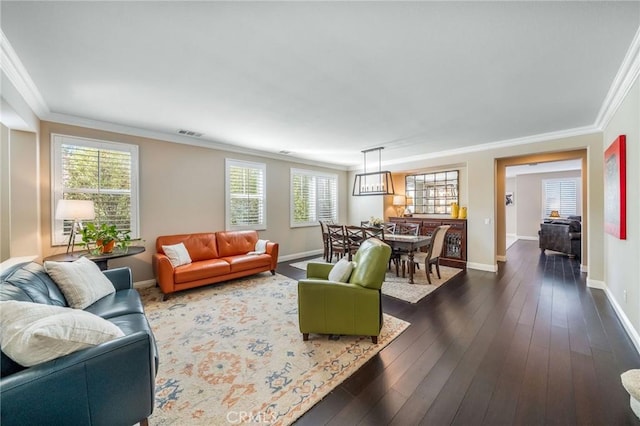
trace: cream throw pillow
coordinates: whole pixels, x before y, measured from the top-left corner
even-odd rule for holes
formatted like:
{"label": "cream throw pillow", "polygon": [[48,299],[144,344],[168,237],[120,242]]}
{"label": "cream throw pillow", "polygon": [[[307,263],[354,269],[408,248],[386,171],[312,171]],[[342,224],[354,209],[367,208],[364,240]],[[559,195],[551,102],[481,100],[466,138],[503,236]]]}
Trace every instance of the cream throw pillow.
{"label": "cream throw pillow", "polygon": [[162,248],[165,254],[169,259],[171,263],[174,268],[178,266],[189,264],[193,261],[192,260],[186,248],[183,243],[172,245],[163,245]]}
{"label": "cream throw pillow", "polygon": [[331,281],[344,282],[348,282],[350,276],[355,266],[355,262],[351,262],[344,258],[339,261],[333,267],[329,273],[328,278]]}
{"label": "cream throw pillow", "polygon": [[71,353],[79,350],[98,345],[124,335],[121,329],[114,324],[98,316],[85,311],[63,307],[20,301],[1,301],[0,306],[0,323],[2,331],[0,341],[1,351],[19,364],[27,367],[39,364]]}
{"label": "cream throw pillow", "polygon": [[63,293],[70,307],[77,309],[84,309],[104,297],[115,292],[115,288],[111,282],[102,272],[94,262],[84,257],[82,257],[73,262],[58,262],[48,261],[44,262],[45,269]]}

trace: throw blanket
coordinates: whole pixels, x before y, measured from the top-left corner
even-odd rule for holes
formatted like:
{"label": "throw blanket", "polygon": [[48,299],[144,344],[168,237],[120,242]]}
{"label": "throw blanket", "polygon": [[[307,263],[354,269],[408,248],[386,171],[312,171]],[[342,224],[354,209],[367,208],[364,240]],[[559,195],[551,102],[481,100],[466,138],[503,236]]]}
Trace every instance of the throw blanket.
{"label": "throw blanket", "polygon": [[259,239],[256,243],[254,251],[251,251],[246,254],[251,255],[257,255],[264,254],[266,251],[266,246],[269,240],[263,240]]}

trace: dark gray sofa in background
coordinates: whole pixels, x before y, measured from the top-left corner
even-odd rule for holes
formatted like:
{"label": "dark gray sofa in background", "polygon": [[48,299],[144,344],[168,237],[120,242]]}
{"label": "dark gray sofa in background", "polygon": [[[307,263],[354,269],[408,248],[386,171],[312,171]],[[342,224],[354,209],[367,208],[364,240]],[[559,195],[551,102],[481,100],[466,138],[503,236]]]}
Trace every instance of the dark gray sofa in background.
{"label": "dark gray sofa in background", "polygon": [[[66,424],[71,425],[132,425],[139,422],[145,424],[154,407],[155,377],[158,364],[157,350],[153,334],[146,318],[138,291],[133,289],[130,268],[120,268],[104,271],[117,291],[99,300],[85,310],[116,324],[124,333],[123,337],[34,366],[26,368],[15,363],[2,352],[1,357],[0,400],[0,422],[3,426],[24,425]],[[63,295],[41,265],[36,263],[14,265],[0,273],[0,300],[16,300],[62,306],[68,306]]]}
{"label": "dark gray sofa in background", "polygon": [[547,250],[559,252],[567,254],[571,258],[581,258],[581,223],[579,217],[574,217],[576,218],[547,220],[540,224],[539,237],[539,247],[543,253]]}

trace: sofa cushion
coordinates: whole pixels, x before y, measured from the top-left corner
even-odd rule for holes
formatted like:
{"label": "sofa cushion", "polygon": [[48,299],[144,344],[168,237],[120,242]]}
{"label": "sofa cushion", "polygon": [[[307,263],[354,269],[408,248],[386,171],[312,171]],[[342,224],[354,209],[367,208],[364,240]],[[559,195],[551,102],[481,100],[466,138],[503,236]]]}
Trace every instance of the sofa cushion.
{"label": "sofa cushion", "polygon": [[255,250],[256,244],[258,240],[258,235],[256,231],[248,230],[246,231],[222,231],[216,233],[216,237],[219,255],[221,258],[239,255],[244,255]]}
{"label": "sofa cushion", "polygon": [[3,332],[1,338],[2,351],[17,363],[24,366],[33,366],[71,353],[85,348],[98,345],[125,335],[118,327],[108,321],[85,311],[63,307],[47,305],[37,303],[16,301],[1,301],[0,306],[0,322]]}
{"label": "sofa cushion", "polygon": [[221,260],[227,261],[230,266],[230,271],[231,273],[254,269],[257,268],[269,268],[271,264],[271,255],[261,254],[263,255],[241,255],[225,257],[221,258]]}
{"label": "sofa cushion", "polygon": [[2,287],[0,290],[0,300],[19,300],[58,306],[68,306],[66,299],[56,284],[46,272],[43,266],[35,262],[18,264],[4,270],[1,276]]}
{"label": "sofa cushion", "polygon": [[86,311],[107,319],[123,315],[132,314],[136,313],[141,314],[145,312],[137,290],[133,289],[127,289],[125,290],[121,290],[106,296],[86,308]]}
{"label": "sofa cushion", "polygon": [[210,259],[191,263],[192,264],[180,266],[174,270],[174,280],[176,284],[205,279],[230,273],[230,268],[229,263],[221,259]]}
{"label": "sofa cushion", "polygon": [[190,257],[193,262],[210,259],[214,259],[219,257],[216,245],[215,233],[196,233],[194,234],[183,234],[177,235],[161,236],[156,239],[156,250],[158,253],[165,254],[162,248],[163,245],[172,245],[180,243],[184,244],[188,252]]}
{"label": "sofa cushion", "polygon": [[111,282],[102,272],[94,262],[84,257],[82,257],[73,262],[58,262],[46,261],[44,265],[47,272],[56,283],[64,295],[70,307],[77,309],[83,309],[100,299],[116,291]]}
{"label": "sofa cushion", "polygon": [[183,242],[172,245],[163,245],[162,248],[174,268],[178,266],[189,264],[193,261],[192,260]]}

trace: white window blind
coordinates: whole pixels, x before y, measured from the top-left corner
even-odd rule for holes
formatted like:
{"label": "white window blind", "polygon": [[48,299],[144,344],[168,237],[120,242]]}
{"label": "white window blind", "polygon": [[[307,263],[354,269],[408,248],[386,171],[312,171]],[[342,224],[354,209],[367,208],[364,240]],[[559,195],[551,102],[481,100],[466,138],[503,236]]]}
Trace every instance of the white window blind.
{"label": "white window blind", "polygon": [[290,214],[292,227],[317,225],[319,220],[330,220],[337,221],[337,175],[327,174],[307,170],[297,169],[291,169],[291,210]]}
{"label": "white window blind", "polygon": [[[120,230],[131,230],[131,238],[139,238],[138,199],[138,146],[134,145],[88,139],[53,134],[52,139],[52,213],[55,211],[58,201],[62,199],[79,200],[93,200],[96,216],[94,223],[114,225]],[[66,244],[72,225],[72,220],[56,220],[54,214],[52,214],[52,245]]]}
{"label": "white window blind", "polygon": [[226,159],[226,229],[230,230],[241,229],[247,229],[262,230],[266,229],[266,165],[262,163],[256,163]]}
{"label": "white window blind", "polygon": [[577,179],[549,179],[542,181],[543,198],[543,217],[549,217],[553,210],[557,210],[562,218],[578,214],[578,195],[579,185]]}

